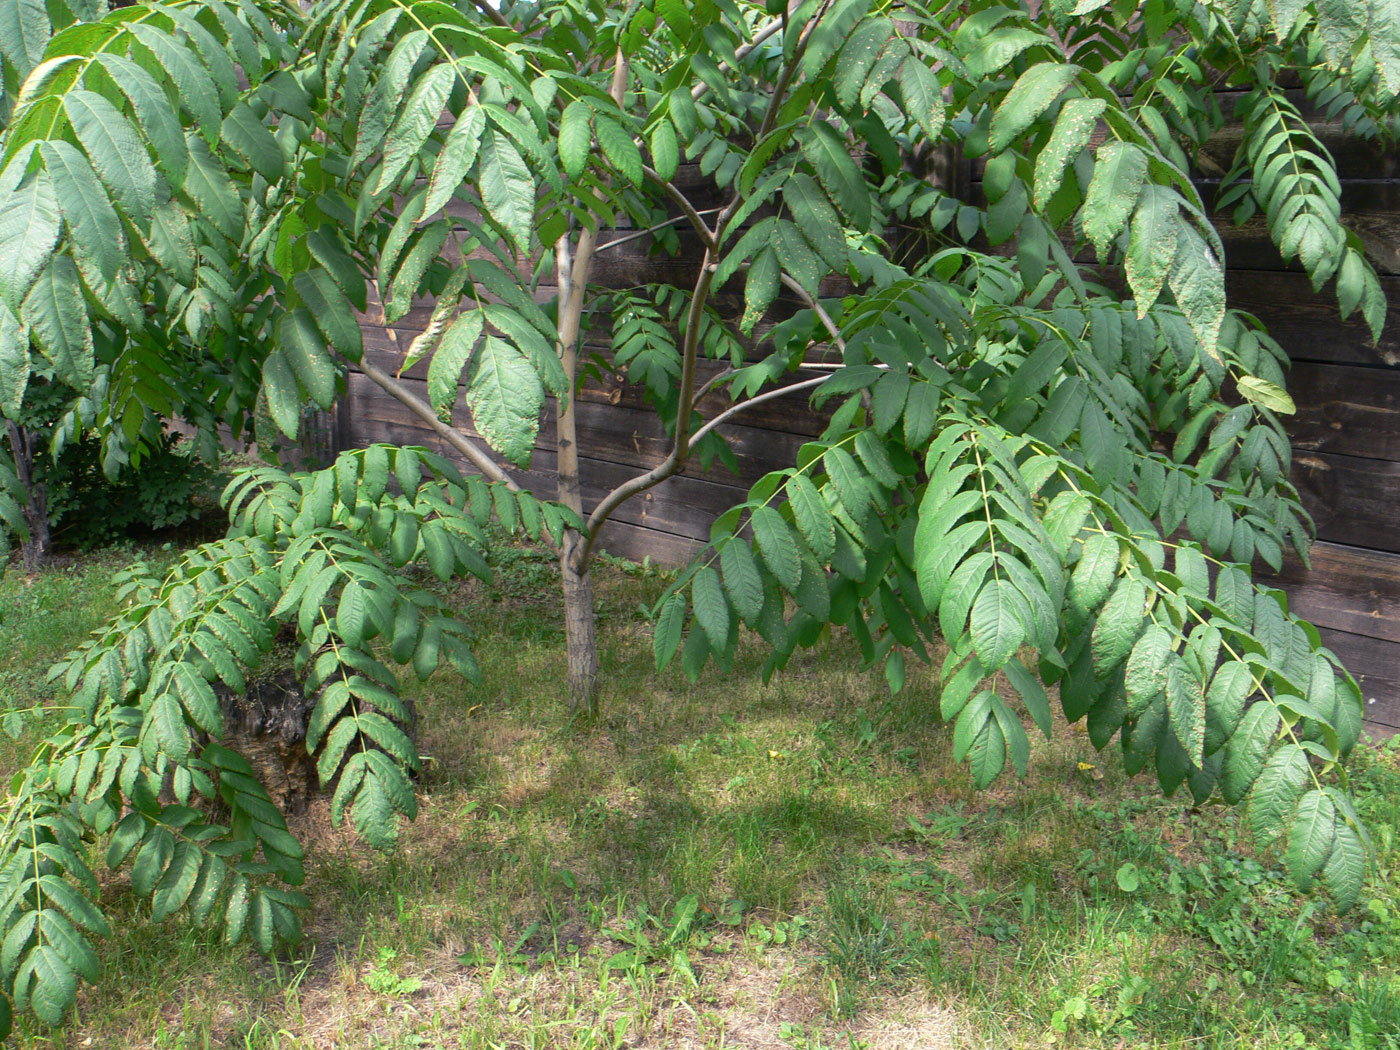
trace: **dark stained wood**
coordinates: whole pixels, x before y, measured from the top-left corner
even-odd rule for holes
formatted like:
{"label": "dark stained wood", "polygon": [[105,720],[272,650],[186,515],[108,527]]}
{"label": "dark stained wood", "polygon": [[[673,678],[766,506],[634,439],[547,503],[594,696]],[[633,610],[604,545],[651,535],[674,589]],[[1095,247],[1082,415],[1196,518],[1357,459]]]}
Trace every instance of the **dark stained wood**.
{"label": "dark stained wood", "polygon": [[1318,538],[1331,542],[1389,552],[1400,552],[1400,532],[1395,525],[1395,517],[1400,504],[1400,462],[1325,453],[1301,452],[1294,456],[1292,479],[1299,490],[1305,505],[1316,521]]}
{"label": "dark stained wood", "polygon": [[[1294,361],[1316,361],[1384,367],[1400,364],[1400,324],[1389,320],[1378,347],[1372,343],[1370,329],[1354,314],[1346,322],[1341,321],[1333,288],[1329,285],[1320,292],[1313,292],[1309,278],[1301,272],[1237,269],[1226,270],[1227,303],[1232,307],[1257,315]],[[1393,308],[1400,305],[1400,277],[1381,276],[1380,281]]]}
{"label": "dark stained wood", "polygon": [[1383,369],[1302,361],[1294,364],[1288,386],[1296,393],[1298,412],[1286,422],[1294,449],[1312,452],[1326,452],[1370,458],[1397,458],[1400,454],[1400,370]]}
{"label": "dark stained wood", "polygon": [[1310,551],[1311,569],[1305,569],[1296,558],[1289,557],[1281,573],[1258,577],[1258,582],[1287,590],[1291,612],[1317,626],[1400,643],[1400,556],[1320,541]]}

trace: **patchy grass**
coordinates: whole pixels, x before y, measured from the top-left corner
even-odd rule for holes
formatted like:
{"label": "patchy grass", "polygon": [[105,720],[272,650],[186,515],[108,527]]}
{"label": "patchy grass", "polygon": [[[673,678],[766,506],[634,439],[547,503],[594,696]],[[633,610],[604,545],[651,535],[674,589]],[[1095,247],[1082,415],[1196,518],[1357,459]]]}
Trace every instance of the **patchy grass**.
{"label": "patchy grass", "polygon": [[[1268,858],[1255,858],[1242,825],[1223,809],[1160,799],[1148,778],[1125,780],[1113,755],[1097,756],[1083,735],[1061,724],[1054,743],[1037,740],[1028,777],[976,793],[955,764],[927,672],[890,699],[878,674],[859,673],[856,648],[837,636],[764,686],[761,650],[744,648],[732,674],[710,674],[697,685],[651,670],[649,628],[636,610],[662,587],[657,574],[610,562],[598,575],[604,690],[600,724],[572,726],[563,703],[562,635],[549,561],[510,547],[495,585],[464,587],[457,598],[476,630],[485,683],[479,690],[446,673],[409,688],[418,705],[426,770],[419,786],[422,812],[391,855],[374,854],[329,821],[324,799],[292,824],[309,847],[307,941],[289,956],[265,961],[179,919],[155,927],[115,875],[104,896],[118,933],[104,946],[105,973],[64,1031],[28,1034],[26,1045],[88,1047],[701,1047],[882,1048],[1023,1047],[1326,1048],[1384,1050],[1400,1048],[1399,750],[1365,747],[1354,761],[1353,782],[1377,840],[1378,864],[1363,906],[1343,917],[1294,892]],[[44,669],[112,611],[110,574],[129,553],[104,554],[28,581],[14,572],[0,586],[0,685],[19,707],[55,699]],[[34,726],[3,755],[11,769],[33,748]]]}

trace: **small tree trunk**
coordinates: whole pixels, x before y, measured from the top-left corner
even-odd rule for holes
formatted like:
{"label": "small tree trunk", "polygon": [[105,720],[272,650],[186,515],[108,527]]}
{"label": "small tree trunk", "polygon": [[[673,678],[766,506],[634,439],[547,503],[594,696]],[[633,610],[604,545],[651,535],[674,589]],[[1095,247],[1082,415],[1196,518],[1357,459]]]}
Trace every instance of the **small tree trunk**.
{"label": "small tree trunk", "polygon": [[38,572],[45,562],[51,546],[51,538],[48,518],[46,485],[33,482],[32,468],[33,456],[32,437],[27,430],[11,420],[7,420],[8,439],[14,456],[18,478],[25,490],[27,499],[23,512],[29,536],[21,548],[21,556],[27,573],[32,575]]}
{"label": "small tree trunk", "polygon": [[[596,642],[595,615],[588,561],[575,558],[585,538],[579,533],[569,529],[559,550],[565,621],[570,705],[575,714],[591,718],[597,715],[596,688],[599,666]],[[582,517],[583,510],[578,453],[576,399],[578,362],[577,349],[584,288],[582,283],[568,285],[566,280],[560,282],[570,290],[561,310],[559,354],[568,383],[568,396],[557,400],[557,477],[559,502]],[[586,278],[587,253],[579,251],[583,264],[569,277]],[[590,238],[582,244],[591,252]]]}
{"label": "small tree trunk", "polygon": [[568,683],[570,708],[575,714],[590,718],[598,714],[597,684],[599,669],[595,624],[595,613],[591,577],[587,569],[577,572],[572,563],[572,555],[580,540],[578,534],[570,532],[567,536],[561,552],[561,572],[566,638]]}

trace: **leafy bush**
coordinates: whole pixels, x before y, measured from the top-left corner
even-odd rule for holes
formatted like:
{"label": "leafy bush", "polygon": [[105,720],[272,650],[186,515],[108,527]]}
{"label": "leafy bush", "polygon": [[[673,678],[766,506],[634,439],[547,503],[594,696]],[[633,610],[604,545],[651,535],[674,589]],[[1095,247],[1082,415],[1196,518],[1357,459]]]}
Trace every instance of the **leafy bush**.
{"label": "leafy bush", "polygon": [[[141,456],[140,464],[120,466],[114,479],[103,469],[101,440],[90,434],[79,430],[75,438],[55,443],[55,456],[39,456],[31,466],[34,483],[45,486],[50,521],[56,541],[84,549],[94,548],[131,534],[174,528],[200,519],[205,510],[216,505],[215,472],[194,453],[193,445],[168,432]],[[32,432],[48,435],[62,422],[74,393],[58,384],[31,384],[18,421]]]}

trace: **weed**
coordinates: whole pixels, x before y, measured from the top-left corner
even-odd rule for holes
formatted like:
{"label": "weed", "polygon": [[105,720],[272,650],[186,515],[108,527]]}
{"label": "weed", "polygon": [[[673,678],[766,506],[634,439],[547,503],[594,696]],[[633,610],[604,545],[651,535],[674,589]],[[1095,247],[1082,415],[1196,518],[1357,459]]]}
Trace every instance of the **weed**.
{"label": "weed", "polygon": [[376,964],[365,973],[364,980],[365,986],[377,994],[403,997],[412,995],[420,990],[423,982],[420,978],[400,976],[392,967],[399,954],[397,950],[386,946],[381,946],[378,950],[378,958]]}

